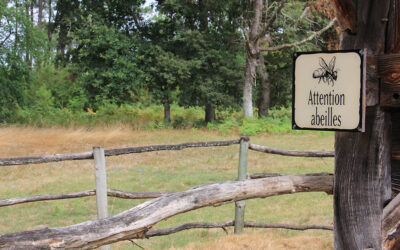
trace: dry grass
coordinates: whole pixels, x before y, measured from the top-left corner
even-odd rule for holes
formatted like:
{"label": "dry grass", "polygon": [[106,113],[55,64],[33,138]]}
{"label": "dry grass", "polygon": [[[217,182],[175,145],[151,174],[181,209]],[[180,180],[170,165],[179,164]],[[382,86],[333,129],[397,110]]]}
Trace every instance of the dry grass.
{"label": "dry grass", "polygon": [[295,236],[289,237],[285,234],[267,232],[254,231],[238,235],[229,235],[225,237],[221,237],[215,240],[204,243],[191,243],[181,249],[189,250],[204,249],[213,249],[236,250],[248,249],[259,250],[280,250],[295,249],[299,250],[322,249],[326,250],[333,249],[332,243],[329,239],[321,240],[321,237],[305,235],[307,236]]}
{"label": "dry grass", "polygon": [[[107,158],[107,169],[108,187],[128,191],[180,191],[203,183],[235,179],[237,174],[238,145],[227,147],[188,149],[180,151],[166,151],[127,155]],[[217,133],[204,130],[167,130],[145,131],[132,130],[128,127],[108,127],[89,129],[81,128],[75,129],[49,128],[45,129],[33,128],[0,128],[0,157],[11,157],[34,156],[59,153],[74,153],[91,151],[93,146],[103,146],[107,148],[157,144],[173,144],[181,142],[237,139],[238,135],[223,136]],[[244,234],[239,236],[233,235],[225,236],[222,230],[193,230],[163,237],[157,237],[147,240],[139,240],[138,243],[148,249],[162,249],[183,247],[190,249],[332,249],[332,233],[315,230],[300,232],[274,229],[268,230],[262,229],[258,230],[246,229]],[[63,193],[93,189],[94,185],[93,160],[85,160],[33,165],[2,167],[0,171],[0,199],[49,193]],[[40,202],[0,208],[0,233],[5,233],[46,227],[55,227],[77,223],[95,218],[96,211],[94,197],[60,201]],[[332,224],[332,197],[321,193],[288,195],[247,201],[246,220],[276,223],[307,224]],[[249,172],[304,173],[333,172],[333,159],[298,158],[269,155],[250,151],[248,167]],[[316,134],[298,135],[262,135],[251,138],[251,141],[258,144],[289,149],[318,149],[333,150],[333,136]],[[158,224],[159,228],[174,226],[185,222],[204,221],[214,222],[231,220],[233,216],[233,205],[229,204],[224,206],[200,209],[176,216]],[[116,214],[142,202],[109,198],[109,210],[111,214]],[[127,241],[112,245],[116,249],[131,249],[133,245]]]}

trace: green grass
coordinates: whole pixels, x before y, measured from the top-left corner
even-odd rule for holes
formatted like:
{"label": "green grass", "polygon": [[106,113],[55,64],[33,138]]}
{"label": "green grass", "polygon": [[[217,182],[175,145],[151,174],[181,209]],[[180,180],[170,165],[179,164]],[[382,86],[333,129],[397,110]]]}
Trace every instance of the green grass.
{"label": "green grass", "polygon": [[[107,158],[107,168],[108,188],[130,191],[181,191],[202,184],[236,179],[238,162],[238,145],[225,147],[185,149],[181,151],[164,151],[120,156]],[[45,134],[49,134],[34,130],[14,129],[14,133],[19,133],[22,139],[7,139],[11,131],[0,131],[3,142],[9,140],[9,144],[0,145],[0,149],[8,154],[0,157],[9,157],[68,152],[84,152],[93,145],[102,145],[106,148],[112,148],[137,145],[170,144],[192,141],[225,140],[236,139],[237,135],[223,136],[219,133],[200,129],[196,130],[160,130],[156,132],[149,131],[125,130],[111,140],[111,129],[92,137],[89,131],[78,133],[73,136],[66,136],[58,139],[53,136],[47,140],[53,140],[54,145],[41,144],[43,149],[37,149],[32,153],[30,145],[34,141],[24,141],[24,133],[30,133],[31,138],[35,136],[46,142]],[[0,199],[51,193],[65,193],[94,189],[93,162],[89,160],[79,161],[20,166],[2,167],[0,171]],[[84,198],[32,203],[0,208],[0,234],[44,227],[58,227],[95,219],[96,215],[95,197]],[[333,219],[332,196],[322,193],[302,193],[246,201],[245,220],[276,223],[331,225]],[[248,173],[278,173],[297,174],[327,172],[333,172],[333,159],[288,157],[249,151]],[[304,150],[310,149],[333,150],[333,137],[331,133],[310,133],[277,135],[263,134],[251,137],[251,142],[278,148]],[[185,247],[190,243],[208,242],[226,236],[223,230],[203,230],[196,229],[171,235],[135,241],[147,249],[161,249]],[[234,204],[227,204],[217,207],[208,207],[178,215],[157,224],[155,228],[166,228],[189,222],[220,222],[232,220],[234,216]],[[260,239],[265,231],[271,232],[278,237],[289,237],[301,235],[311,235],[329,243],[332,239],[332,232],[314,230],[303,232],[275,229],[259,229]],[[139,204],[145,200],[127,200],[109,197],[109,211],[111,215],[116,214]],[[133,249],[132,243],[126,241],[114,244],[113,249]],[[14,152],[12,145],[21,143],[26,147],[25,151]],[[249,232],[254,230],[244,229]]]}

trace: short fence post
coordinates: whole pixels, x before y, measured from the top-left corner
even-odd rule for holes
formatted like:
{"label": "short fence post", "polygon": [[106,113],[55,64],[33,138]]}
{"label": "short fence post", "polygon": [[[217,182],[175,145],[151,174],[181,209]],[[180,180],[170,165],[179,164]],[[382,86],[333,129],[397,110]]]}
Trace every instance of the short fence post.
{"label": "short fence post", "polygon": [[[238,179],[239,181],[244,180],[247,178],[247,169],[248,153],[249,141],[249,137],[241,137],[240,140],[239,164],[238,171]],[[235,234],[240,233],[243,231],[244,223],[245,201],[238,201],[236,202],[235,203],[235,219],[234,232]]]}
{"label": "short fence post", "polygon": [[[107,192],[106,167],[104,149],[103,147],[93,147],[93,151],[95,171],[96,193],[97,211],[97,215],[98,219],[102,219],[108,217],[108,213]],[[100,250],[107,250],[111,249],[109,245],[100,246]]]}

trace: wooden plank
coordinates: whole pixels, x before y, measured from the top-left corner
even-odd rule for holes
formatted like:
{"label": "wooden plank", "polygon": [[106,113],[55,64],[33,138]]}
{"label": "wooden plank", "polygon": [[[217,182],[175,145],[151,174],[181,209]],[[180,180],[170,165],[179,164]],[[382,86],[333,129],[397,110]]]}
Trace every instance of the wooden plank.
{"label": "wooden plank", "polygon": [[[199,142],[191,142],[179,144],[167,145],[157,145],[138,147],[130,147],[126,148],[114,149],[105,150],[105,156],[112,156],[135,153],[139,153],[155,151],[170,150],[180,150],[188,148],[197,147],[206,147],[229,146],[235,144],[239,144],[241,140],[230,140],[226,141],[221,141]],[[33,157],[11,158],[0,158],[0,166],[20,165],[27,164],[38,164],[43,163],[63,161],[72,160],[78,160],[93,159],[93,152],[84,152],[86,153],[66,154],[59,154],[43,156]]]}
{"label": "wooden plank", "polygon": [[[242,137],[240,141],[239,161],[238,168],[238,179],[236,180],[240,181],[245,180],[247,177],[247,169],[248,155],[249,141],[249,137]],[[243,231],[244,223],[245,205],[245,201],[237,201],[235,204],[235,218],[234,233],[238,234],[242,232]]]}
{"label": "wooden plank", "polygon": [[400,54],[385,54],[377,56],[378,69],[378,73],[381,78],[380,106],[386,108],[400,108]]}
{"label": "wooden plank", "polygon": [[289,175],[251,180],[222,182],[203,185],[181,192],[172,193],[146,202],[119,214],[100,220],[83,222],[75,225],[51,229],[47,228],[43,229],[0,235],[0,248],[11,249],[28,249],[34,245],[37,249],[65,248],[92,249],[102,245],[137,237],[144,237],[146,232],[155,224],[172,216],[196,209],[241,200],[256,198],[263,198],[271,196],[301,192],[331,192],[333,187],[333,176],[317,176]]}

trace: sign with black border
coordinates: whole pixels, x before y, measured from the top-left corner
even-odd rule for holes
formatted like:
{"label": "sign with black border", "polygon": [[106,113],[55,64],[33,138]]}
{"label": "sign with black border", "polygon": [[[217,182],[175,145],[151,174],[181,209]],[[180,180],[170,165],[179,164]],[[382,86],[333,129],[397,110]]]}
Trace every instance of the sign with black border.
{"label": "sign with black border", "polygon": [[292,129],[308,130],[341,131],[364,132],[365,108],[364,50],[342,50],[340,51],[302,52],[297,52],[293,54],[293,78],[292,101]]}

